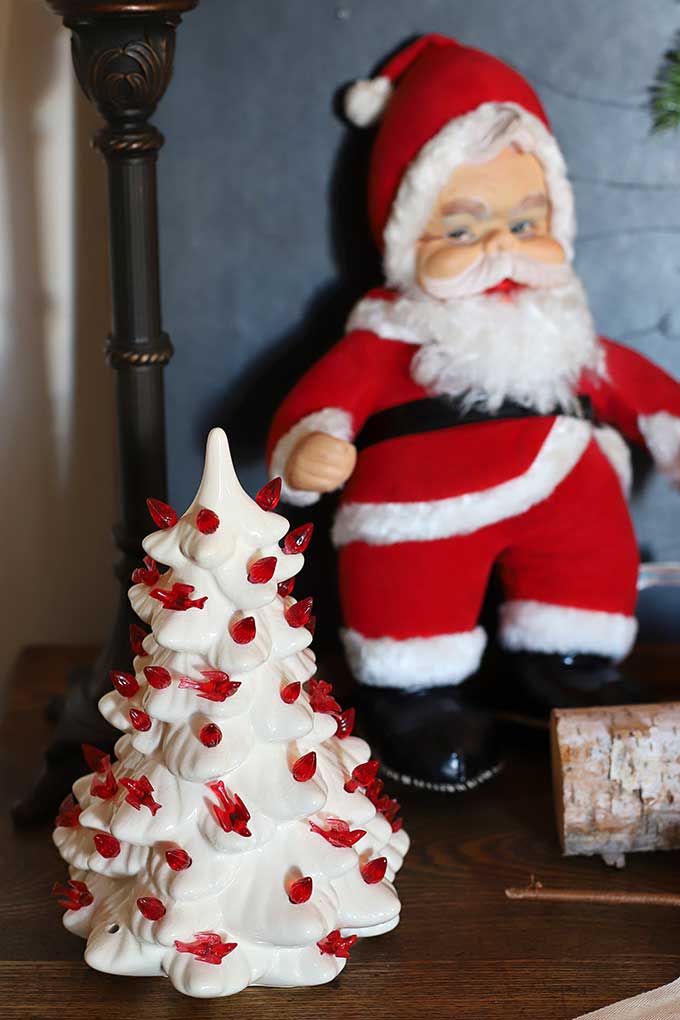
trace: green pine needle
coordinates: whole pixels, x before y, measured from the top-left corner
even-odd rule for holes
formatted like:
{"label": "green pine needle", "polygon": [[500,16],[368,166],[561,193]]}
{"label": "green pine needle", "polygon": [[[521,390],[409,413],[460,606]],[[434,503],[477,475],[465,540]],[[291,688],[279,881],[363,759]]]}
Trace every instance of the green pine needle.
{"label": "green pine needle", "polygon": [[680,125],[680,50],[674,50],[666,55],[665,62],[652,89],[651,103],[653,118],[653,130],[658,132],[675,129]]}

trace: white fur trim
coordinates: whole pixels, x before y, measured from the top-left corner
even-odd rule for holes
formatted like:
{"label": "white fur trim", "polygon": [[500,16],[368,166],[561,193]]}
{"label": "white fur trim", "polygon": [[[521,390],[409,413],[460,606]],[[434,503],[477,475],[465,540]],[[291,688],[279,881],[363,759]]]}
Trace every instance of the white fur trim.
{"label": "white fur trim", "polygon": [[624,494],[628,497],[632,484],[632,468],[630,450],[619,432],[608,426],[601,426],[594,429],[595,437],[603,453],[614,469],[619,479]]}
{"label": "white fur trim", "polygon": [[637,632],[637,622],[635,618],[621,614],[575,608],[529,600],[508,601],[500,608],[500,638],[503,645],[512,651],[525,650],[556,654],[586,653],[603,655],[618,659],[625,657],[633,646]]}
{"label": "white fur trim", "polygon": [[486,635],[481,626],[469,631],[424,638],[397,639],[387,638],[368,639],[352,629],[346,629],[341,633],[350,667],[360,682],[371,686],[408,688],[438,686],[461,683],[478,668],[486,643]]}
{"label": "white fur trim", "polygon": [[376,298],[364,298],[355,305],[347,321],[345,329],[346,333],[354,331],[368,331],[383,339],[419,344],[424,343],[423,338],[419,331],[410,327],[404,322],[404,318],[399,306],[399,301],[392,301]]}
{"label": "white fur trim", "polygon": [[285,502],[298,506],[310,506],[319,500],[321,493],[317,492],[294,489],[286,483],[284,473],[288,459],[296,446],[306,436],[315,432],[320,432],[348,442],[353,438],[352,417],[346,410],[330,407],[310,414],[301,419],[286,433],[280,438],[274,449],[270,464],[270,477],[282,477],[281,497]]}
{"label": "white fur trim", "polygon": [[522,151],[533,153],[542,165],[551,206],[551,232],[562,246],[568,259],[572,259],[575,228],[573,196],[563,157],[554,137],[540,120],[517,104],[487,102],[469,113],[451,120],[423,146],[404,174],[391,209],[383,235],[385,248],[384,264],[387,281],[392,286],[407,287],[415,280],[415,249],[430,217],[435,199],[457,166],[466,163],[491,159],[514,141]]}
{"label": "white fur trim", "polygon": [[659,468],[676,484],[680,484],[680,418],[663,411],[649,415],[643,415],[638,418],[638,425],[647,447]]}
{"label": "white fur trim", "polygon": [[384,76],[379,76],[370,80],[362,79],[357,81],[346,90],[343,103],[345,115],[350,122],[359,127],[367,127],[377,122],[381,117],[393,92],[393,85],[390,79]]}
{"label": "white fur trim", "polygon": [[472,533],[490,524],[518,515],[548,497],[579,461],[591,438],[592,430],[589,422],[575,418],[559,416],[556,420],[542,447],[528,470],[521,475],[498,485],[447,499],[417,502],[348,503],[340,507],[332,531],[333,542],[338,546],[361,540],[378,546],[406,541],[425,541]]}

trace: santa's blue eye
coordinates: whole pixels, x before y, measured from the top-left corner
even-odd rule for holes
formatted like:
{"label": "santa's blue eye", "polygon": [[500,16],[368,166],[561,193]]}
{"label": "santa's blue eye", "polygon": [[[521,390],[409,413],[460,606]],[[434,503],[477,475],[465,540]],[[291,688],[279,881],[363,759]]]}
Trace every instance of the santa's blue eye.
{"label": "santa's blue eye", "polygon": [[470,241],[475,239],[471,231],[465,228],[457,228],[447,233],[447,237],[456,241]]}
{"label": "santa's blue eye", "polygon": [[532,232],[536,225],[530,220],[521,220],[515,222],[510,225],[510,229],[513,234],[520,235],[524,235]]}

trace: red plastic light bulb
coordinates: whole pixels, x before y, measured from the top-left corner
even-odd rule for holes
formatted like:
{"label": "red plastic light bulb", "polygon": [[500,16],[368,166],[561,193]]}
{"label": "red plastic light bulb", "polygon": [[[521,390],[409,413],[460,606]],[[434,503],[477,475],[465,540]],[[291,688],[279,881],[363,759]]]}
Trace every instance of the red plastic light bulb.
{"label": "red plastic light bulb", "polygon": [[277,591],[280,596],[284,598],[290,595],[294,589],[295,585],[295,576],[282,581],[280,581],[277,586]]}
{"label": "red plastic light bulb", "polygon": [[308,684],[308,689],[311,709],[316,712],[330,714],[334,715],[341,712],[341,707],[337,701],[331,696],[333,688],[331,684],[322,680],[311,679]]}
{"label": "red plastic light bulb", "polygon": [[[103,779],[99,779],[97,776],[93,777],[90,787],[90,795],[105,800],[111,799],[118,791],[118,785],[109,764],[108,763]],[[109,761],[107,756],[106,761]]]}
{"label": "red plastic light bulb", "polygon": [[291,554],[303,553],[308,546],[312,536],[314,528],[313,523],[308,523],[297,528],[287,534],[284,539],[282,548],[284,553]]}
{"label": "red plastic light bulb", "polygon": [[94,901],[94,897],[85,883],[75,880],[69,880],[66,885],[56,882],[52,888],[52,895],[56,897],[64,897],[57,900],[58,904],[69,910],[78,910],[89,905]]}
{"label": "red plastic light bulb", "polygon": [[328,934],[325,938],[316,943],[322,955],[333,955],[339,958],[349,958],[349,950],[353,946],[357,939],[357,935],[353,934],[343,938],[339,930],[334,930]]}
{"label": "red plastic light bulb", "polygon": [[284,614],[286,621],[290,627],[295,628],[304,627],[310,618],[314,599],[310,596],[286,607]]}
{"label": "red plastic light bulb", "polygon": [[120,854],[121,848],[120,841],[110,834],[98,832],[94,836],[94,844],[97,851],[104,859],[111,859],[116,857]]}
{"label": "red plastic light bulb", "polygon": [[92,772],[99,772],[107,769],[110,765],[110,759],[106,752],[89,744],[82,744],[81,749],[86,763]]}
{"label": "red plastic light bulb", "polygon": [[166,851],[165,856],[168,866],[174,871],[180,871],[185,870],[191,866],[192,860],[190,856],[184,849],[178,848],[173,848]]}
{"label": "red plastic light bulb", "polygon": [[273,479],[260,489],[255,497],[256,504],[266,511],[271,511],[275,509],[280,499],[282,483],[282,479],[279,477]]}
{"label": "red plastic light bulb", "polygon": [[131,578],[133,584],[143,584],[150,587],[156,584],[160,576],[160,573],[154,560],[149,556],[145,556],[143,561],[144,567],[135,568],[132,573]]}
{"label": "red plastic light bulb", "polygon": [[296,760],[291,769],[292,777],[298,782],[305,782],[310,780],[315,774],[317,765],[316,753],[311,751]]}
{"label": "red plastic light bulb", "polygon": [[90,786],[90,795],[106,800],[117,794],[118,786],[112,770],[109,756],[99,749],[89,745],[82,745],[83,754],[88,765],[95,773]]}
{"label": "red plastic light bulb", "polygon": [[131,698],[139,691],[139,685],[134,675],[120,671],[112,670],[109,674],[110,679],[113,686],[120,695],[125,698]]}
{"label": "red plastic light bulb", "polygon": [[357,829],[355,830],[350,830],[349,825],[346,821],[330,817],[327,821],[328,828],[324,829],[312,822],[309,823],[312,831],[321,836],[334,847],[351,847],[366,835],[366,830]]}
{"label": "red plastic light bulb", "polygon": [[170,506],[162,501],[152,498],[148,498],[146,502],[149,513],[156,526],[161,529],[166,529],[175,525],[178,519],[176,511]]}
{"label": "red plastic light bulb", "polygon": [[214,723],[208,723],[202,727],[199,733],[199,738],[202,744],[208,748],[212,748],[218,745],[222,740],[222,730]]}
{"label": "red plastic light bulb", "polygon": [[403,818],[397,818],[392,822],[391,827],[394,833],[400,831],[403,825]]}
{"label": "red plastic light bulb", "polygon": [[311,877],[305,876],[293,881],[289,887],[288,892],[289,899],[292,904],[297,905],[307,902],[311,897],[313,889],[313,881]]}
{"label": "red plastic light bulb", "polygon": [[170,591],[164,589],[154,588],[150,593],[150,597],[162,603],[165,609],[177,611],[186,611],[191,608],[202,609],[207,601],[207,596],[194,599],[190,597],[195,589],[193,585],[175,582]]}
{"label": "red plastic light bulb", "polygon": [[361,876],[366,884],[376,884],[384,878],[387,866],[387,861],[386,857],[378,857],[369,861],[360,868]]}
{"label": "red plastic light bulb", "polygon": [[280,690],[280,696],[283,702],[287,704],[293,704],[299,697],[301,690],[301,683],[296,681],[287,684]]}
{"label": "red plastic light bulb", "polygon": [[220,525],[220,520],[217,514],[209,509],[205,508],[200,510],[196,517],[196,528],[203,534],[212,534],[216,532]]}
{"label": "red plastic light bulb", "polygon": [[166,913],[166,908],[160,899],[153,897],[141,897],[136,900],[137,907],[144,918],[151,921],[159,921]]}
{"label": "red plastic light bulb", "polygon": [[142,656],[146,655],[143,642],[148,633],[139,625],[132,623],[129,628],[129,639],[132,652],[134,656]]}
{"label": "red plastic light bulb", "polygon": [[352,773],[353,777],[363,786],[369,785],[376,777],[379,766],[379,762],[374,759],[366,762],[355,767]]}
{"label": "red plastic light bulb", "polygon": [[352,734],[354,726],[356,713],[354,708],[348,708],[343,712],[336,716],[337,727],[335,736],[339,739],[344,739]]}
{"label": "red plastic light bulb", "polygon": [[373,804],[376,805],[382,801],[381,795],[384,788],[384,784],[382,780],[378,779],[374,779],[366,789],[366,795]]}
{"label": "red plastic light bulb", "polygon": [[230,635],[233,641],[238,644],[245,644],[249,643],[255,638],[256,632],[256,625],[255,620],[251,615],[240,619],[230,625],[229,629]]}
{"label": "red plastic light bulb", "polygon": [[230,795],[226,789],[222,780],[207,784],[219,799],[219,804],[212,804],[213,815],[220,826],[226,833],[234,832],[243,837],[251,837],[251,832],[247,827],[247,823],[251,816],[245,805],[238,794]]}
{"label": "red plastic light bulb", "polygon": [[56,828],[58,826],[65,827],[76,827],[79,823],[79,816],[82,810],[72,794],[68,794],[61,803],[54,823]]}
{"label": "red plastic light bulb", "polygon": [[227,673],[217,670],[200,671],[206,679],[205,683],[190,677],[182,677],[179,682],[179,688],[187,688],[195,690],[199,697],[215,702],[223,702],[240,688],[241,682],[231,681]]}
{"label": "red plastic light bulb", "polygon": [[195,934],[195,940],[191,943],[186,943],[175,939],[175,947],[179,953],[191,953],[197,961],[216,965],[220,965],[224,957],[228,955],[237,947],[237,943],[225,943],[217,933],[207,932]]}
{"label": "red plastic light bulb", "polygon": [[156,801],[153,797],[154,788],[147,777],[143,775],[138,779],[134,779],[130,777],[121,778],[120,783],[129,791],[125,798],[125,802],[131,805],[134,809],[139,810],[143,807],[147,807],[153,816],[161,809],[162,805]]}
{"label": "red plastic light bulb", "polygon": [[397,813],[398,807],[392,808],[391,803],[391,799],[388,794],[380,795],[375,795],[371,792],[372,784],[365,792],[376,808],[377,811],[383,814],[387,821],[391,821],[394,816]]}
{"label": "red plastic light bulb", "polygon": [[381,811],[388,821],[393,822],[400,809],[400,804],[397,799],[387,797],[387,804],[382,806]]}
{"label": "red plastic light bulb", "polygon": [[129,718],[131,723],[135,730],[142,732],[147,732],[152,727],[152,721],[149,715],[145,711],[133,708],[129,712]]}
{"label": "red plastic light bulb", "polygon": [[351,778],[347,780],[344,786],[345,791],[349,793],[356,791],[360,787],[367,787],[374,781],[380,764],[375,760],[371,760],[355,767],[352,772]]}
{"label": "red plastic light bulb", "polygon": [[263,584],[271,580],[276,568],[277,560],[275,556],[261,558],[255,561],[249,566],[247,576],[249,582],[253,584]]}
{"label": "red plastic light bulb", "polygon": [[144,668],[144,673],[148,683],[151,687],[158,690],[165,689],[171,685],[171,674],[166,668],[157,666],[148,666]]}

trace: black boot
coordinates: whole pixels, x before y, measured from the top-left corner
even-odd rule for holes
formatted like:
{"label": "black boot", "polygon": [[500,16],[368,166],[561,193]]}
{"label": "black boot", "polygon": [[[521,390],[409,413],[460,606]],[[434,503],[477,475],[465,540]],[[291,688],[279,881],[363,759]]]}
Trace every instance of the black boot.
{"label": "black boot", "polygon": [[527,651],[509,653],[511,680],[520,695],[518,707],[535,716],[547,716],[552,708],[573,708],[636,703],[655,700],[654,692],[621,673],[617,664],[607,657],[593,654],[579,654],[563,655]]}
{"label": "black boot", "polygon": [[462,684],[430,687],[394,688],[359,685],[361,720],[367,731],[367,738],[386,775],[407,785],[452,793],[471,789],[493,776],[501,766],[496,724],[492,715],[478,704],[473,694],[474,680]]}

